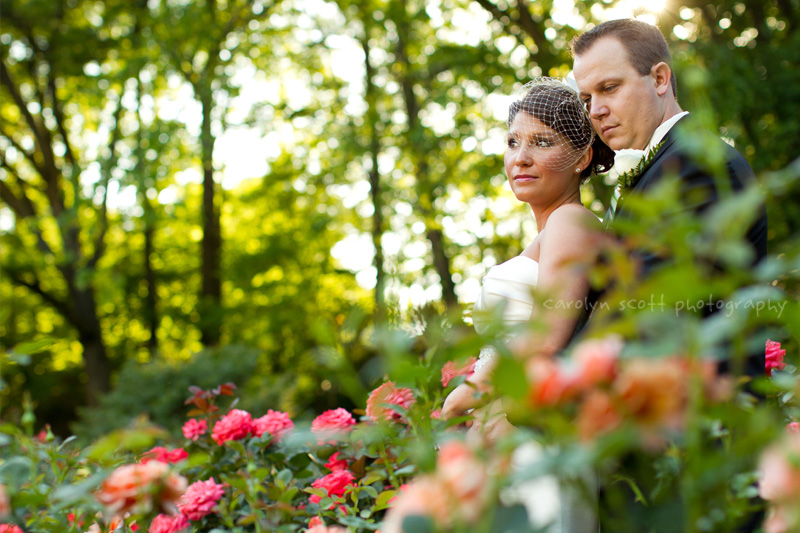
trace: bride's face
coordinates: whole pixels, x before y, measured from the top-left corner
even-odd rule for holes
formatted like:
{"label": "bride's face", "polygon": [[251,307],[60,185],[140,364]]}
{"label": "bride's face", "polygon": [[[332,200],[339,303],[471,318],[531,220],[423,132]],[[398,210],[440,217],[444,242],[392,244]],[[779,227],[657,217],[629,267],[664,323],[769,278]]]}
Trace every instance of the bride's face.
{"label": "bride's face", "polygon": [[580,157],[571,146],[565,137],[526,112],[520,110],[514,118],[509,130],[504,162],[511,189],[519,200],[529,203],[546,205],[568,196],[579,188],[580,176],[575,173],[575,165]]}

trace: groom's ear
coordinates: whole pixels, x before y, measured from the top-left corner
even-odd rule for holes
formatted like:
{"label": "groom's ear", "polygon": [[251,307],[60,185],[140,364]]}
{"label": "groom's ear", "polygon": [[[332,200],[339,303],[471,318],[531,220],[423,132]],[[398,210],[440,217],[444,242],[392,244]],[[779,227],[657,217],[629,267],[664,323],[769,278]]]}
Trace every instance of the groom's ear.
{"label": "groom's ear", "polygon": [[667,92],[671,90],[671,82],[672,74],[670,66],[665,62],[660,62],[651,67],[651,74],[658,96],[664,96]]}

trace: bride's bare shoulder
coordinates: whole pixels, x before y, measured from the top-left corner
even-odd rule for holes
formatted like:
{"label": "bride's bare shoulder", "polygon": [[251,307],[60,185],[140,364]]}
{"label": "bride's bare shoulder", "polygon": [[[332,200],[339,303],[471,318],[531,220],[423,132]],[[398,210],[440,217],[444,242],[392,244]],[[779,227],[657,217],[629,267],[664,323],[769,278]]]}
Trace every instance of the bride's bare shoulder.
{"label": "bride's bare shoulder", "polygon": [[589,232],[595,232],[602,229],[602,225],[600,221],[594,213],[582,205],[578,204],[566,204],[556,209],[550,216],[547,222],[548,231],[555,229],[554,234],[565,230],[569,231],[582,230]]}

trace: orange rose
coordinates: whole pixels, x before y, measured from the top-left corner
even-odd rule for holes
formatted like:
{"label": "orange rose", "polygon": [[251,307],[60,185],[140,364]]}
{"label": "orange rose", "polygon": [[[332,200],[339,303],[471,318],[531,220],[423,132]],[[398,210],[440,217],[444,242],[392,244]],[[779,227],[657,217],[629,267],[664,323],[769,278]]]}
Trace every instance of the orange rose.
{"label": "orange rose", "polygon": [[592,391],[586,398],[580,407],[577,420],[578,433],[581,439],[585,440],[589,440],[598,434],[613,430],[622,423],[622,419],[615,407],[611,397],[608,393],[600,391]]}
{"label": "orange rose", "polygon": [[626,364],[615,383],[614,388],[623,403],[627,413],[638,423],[646,427],[662,425],[678,428],[683,424],[683,413],[686,402],[687,375],[678,359],[633,359]]}

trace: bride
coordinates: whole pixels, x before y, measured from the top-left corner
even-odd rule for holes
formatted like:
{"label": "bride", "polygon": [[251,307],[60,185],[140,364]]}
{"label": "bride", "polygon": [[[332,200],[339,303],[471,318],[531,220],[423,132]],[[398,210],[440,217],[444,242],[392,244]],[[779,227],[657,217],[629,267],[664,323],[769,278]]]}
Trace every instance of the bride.
{"label": "bride", "polygon": [[[566,347],[572,336],[589,290],[588,269],[595,261],[603,238],[600,220],[581,204],[580,184],[593,174],[610,170],[615,154],[595,135],[589,116],[574,90],[561,80],[540,77],[526,85],[522,99],[510,104],[508,120],[508,139],[504,162],[510,186],[517,199],[530,205],[539,233],[520,255],[491,268],[483,280],[481,292],[472,312],[477,333],[484,333],[488,327],[485,317],[490,309],[502,306],[502,322],[511,329],[535,320],[545,324],[542,333],[529,331],[508,340],[511,351],[531,362],[534,358],[554,356]],[[446,418],[460,417],[476,406],[475,388],[486,392],[495,361],[493,348],[484,348],[468,384],[461,384],[446,398],[442,414]],[[467,436],[491,442],[513,428],[495,406],[484,407],[483,417],[473,413],[474,421]],[[534,306],[533,291],[546,295],[551,306]],[[562,531],[581,531],[580,527],[569,526],[562,517]],[[558,507],[556,494],[550,507]],[[560,504],[562,516],[566,504]],[[485,414],[494,410],[494,416]]]}

